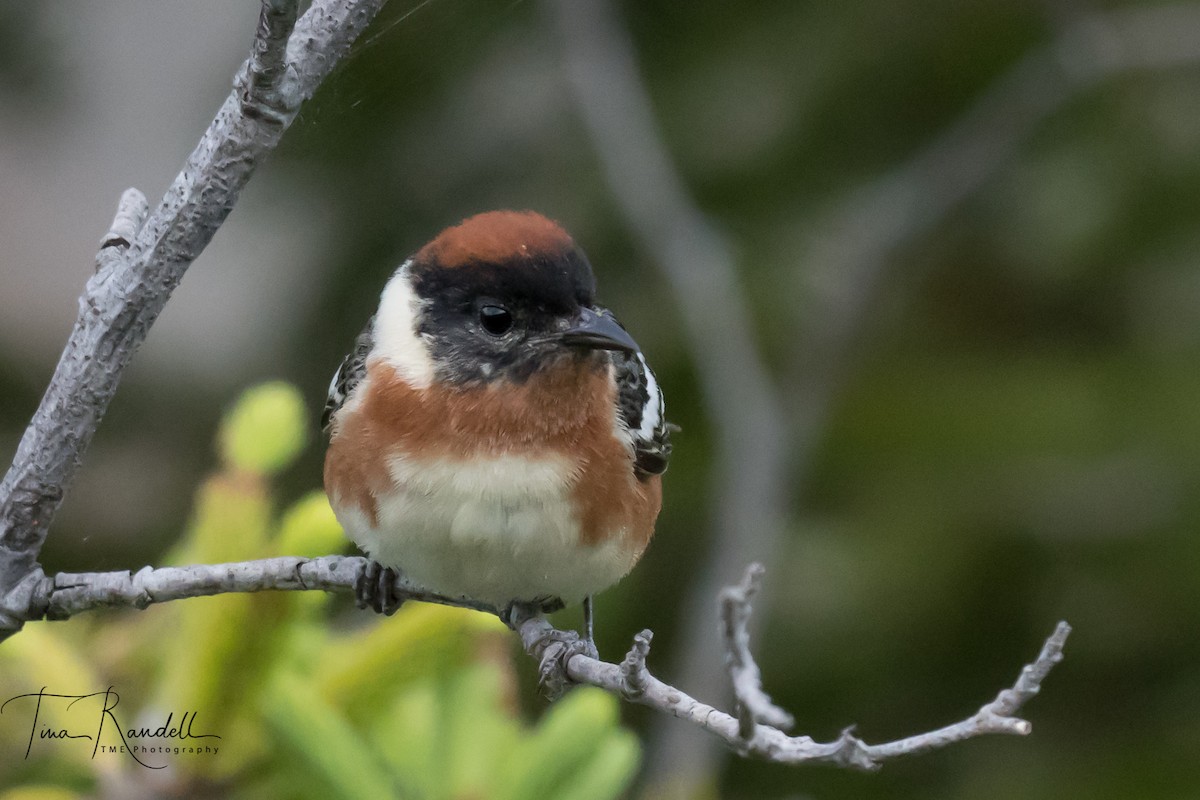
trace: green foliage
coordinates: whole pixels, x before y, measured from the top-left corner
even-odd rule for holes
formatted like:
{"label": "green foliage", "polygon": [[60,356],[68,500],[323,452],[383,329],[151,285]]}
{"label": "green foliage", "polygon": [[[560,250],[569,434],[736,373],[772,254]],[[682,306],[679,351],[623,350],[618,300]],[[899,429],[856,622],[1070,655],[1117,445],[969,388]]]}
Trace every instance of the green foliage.
{"label": "green foliage", "polygon": [[231,468],[270,475],[279,471],[294,461],[307,441],[308,429],[304,422],[308,415],[302,396],[296,388],[281,382],[272,382],[249,389],[222,423],[219,440],[222,457]]}
{"label": "green foliage", "polygon": [[511,800],[533,797],[592,798],[609,797],[627,781],[637,761],[637,745],[628,734],[611,734],[617,723],[617,712],[610,696],[597,689],[574,691],[548,714],[537,732],[520,744],[518,757],[508,760],[509,765],[517,767],[501,774],[501,782],[496,797]]}
{"label": "green foliage", "polygon": [[41,785],[39,786],[29,786],[8,791],[0,795],[0,800],[74,800],[81,796],[72,790],[50,785]]}
{"label": "green foliage", "polygon": [[[412,603],[388,620],[367,619],[315,592],[264,593],[196,599],[110,617],[34,624],[0,648],[0,693],[5,698],[46,687],[48,692],[83,694],[113,686],[122,698],[116,714],[126,729],[195,711],[192,734],[213,733],[222,738],[167,742],[171,745],[216,744],[217,755],[153,755],[143,759],[171,764],[171,792],[182,795],[219,781],[232,797],[394,797],[448,800],[615,799],[629,786],[639,760],[636,738],[619,727],[616,698],[598,690],[575,691],[553,706],[535,727],[522,722],[516,708],[511,634],[494,618],[460,609]],[[283,555],[324,555],[342,547],[345,541],[322,492],[311,492],[278,514],[269,478],[290,466],[308,436],[297,391],[280,383],[249,389],[221,424],[220,442],[225,468],[201,484],[187,531],[167,559],[174,564],[232,561]],[[28,760],[8,758],[0,766],[0,786],[24,784],[0,800],[55,800],[80,796],[112,781],[163,780],[125,755],[91,752],[91,742],[35,740]],[[22,753],[28,743],[30,706],[0,717],[0,746],[6,754]],[[54,729],[80,730],[92,722],[79,708],[47,701],[38,722]],[[101,745],[121,745],[115,731],[105,731]]]}

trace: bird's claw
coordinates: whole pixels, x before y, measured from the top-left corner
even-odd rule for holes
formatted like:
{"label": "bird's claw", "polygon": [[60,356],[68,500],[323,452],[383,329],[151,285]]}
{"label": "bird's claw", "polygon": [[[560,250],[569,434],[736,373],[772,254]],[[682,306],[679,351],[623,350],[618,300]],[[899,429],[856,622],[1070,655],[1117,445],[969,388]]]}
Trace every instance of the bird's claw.
{"label": "bird's claw", "polygon": [[571,684],[567,669],[568,661],[576,655],[583,655],[593,659],[598,659],[598,652],[593,642],[582,637],[574,631],[565,631],[554,629],[539,641],[537,647],[541,654],[539,666],[539,682],[551,699],[555,699],[562,695]]}
{"label": "bird's claw", "polygon": [[[552,629],[535,641],[528,651],[539,659],[539,683],[551,699],[556,699],[565,692],[571,683],[567,670],[567,662],[576,655],[583,655],[599,660],[598,652],[590,637],[582,637],[576,631]],[[500,615],[503,622],[514,630],[519,630],[523,622],[563,608],[564,603],[560,598],[546,596],[527,601],[512,601],[503,610]]]}
{"label": "bird's claw", "polygon": [[396,582],[400,575],[396,569],[384,566],[375,560],[368,560],[357,577],[354,586],[354,592],[357,608],[362,609],[369,608],[380,614],[391,616],[402,606],[406,598],[396,592]]}

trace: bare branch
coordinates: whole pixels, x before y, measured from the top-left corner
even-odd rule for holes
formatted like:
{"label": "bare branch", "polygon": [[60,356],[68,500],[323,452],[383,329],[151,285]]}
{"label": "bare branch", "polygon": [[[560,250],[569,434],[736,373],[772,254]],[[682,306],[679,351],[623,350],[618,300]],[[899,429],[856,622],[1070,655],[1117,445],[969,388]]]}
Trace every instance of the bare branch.
{"label": "bare branch", "polygon": [[297,22],[299,0],[262,0],[259,21],[251,55],[235,80],[235,89],[240,89],[243,109],[250,118],[268,116],[277,123],[286,125],[299,102],[293,93],[281,91],[288,67],[286,56],[289,38]]}
{"label": "bare branch", "polygon": [[1052,668],[1063,660],[1063,647],[1072,628],[1065,622],[1059,622],[1055,630],[1046,641],[1036,660],[1025,666],[1013,687],[1002,690],[993,701],[985,705],[973,716],[961,722],[927,733],[885,744],[864,747],[869,757],[877,761],[897,756],[918,754],[981,735],[995,733],[1021,735],[1027,735],[1033,730],[1030,723],[1015,716],[1022,706],[1039,692],[1041,684]]}
{"label": "bare branch", "polygon": [[741,737],[746,740],[753,738],[756,725],[760,723],[785,730],[789,729],[795,724],[792,716],[773,704],[762,688],[760,671],[750,651],[749,623],[751,615],[751,601],[765,570],[761,564],[753,563],[747,569],[742,583],[737,586],[727,587],[719,595],[722,634],[726,649],[726,659],[737,704]]}
{"label": "bare branch", "polygon": [[384,0],[316,0],[297,23],[298,0],[264,0],[252,54],[236,78],[234,89],[154,212],[147,217],[144,196],[132,189],[123,195],[115,220],[97,255],[97,270],[81,296],[77,320],[44,397],[21,440],[12,465],[0,485],[0,640],[20,629],[23,618],[22,592],[37,574],[36,562],[49,526],[119,382],[120,376],[187,269],[220,227],[252,173],[278,143],[305,98],[309,98],[381,6]]}
{"label": "bare branch", "polygon": [[[807,736],[789,736],[774,723],[746,722],[746,716],[734,717],[652,677],[645,665],[650,639],[648,630],[636,635],[633,647],[620,666],[582,655],[569,655],[561,668],[572,682],[600,687],[632,701],[684,720],[718,738],[735,752],[783,764],[827,763],[864,770],[877,770],[886,759],[925,752],[985,734],[1027,735],[1032,729],[1029,722],[1014,716],[1021,706],[1035,695],[1050,669],[1062,659],[1062,650],[1071,628],[1062,621],[1043,647],[1037,659],[1023,669],[1014,687],[1003,691],[971,717],[938,730],[879,745],[868,745],[848,729],[834,742],[820,743]],[[751,702],[762,717],[770,716],[781,725],[791,725],[791,716],[771,704],[758,686],[758,671],[747,649],[739,654],[743,668],[732,678],[747,685],[737,690],[741,703]],[[555,629],[540,616],[521,619],[515,624],[528,654],[544,662],[546,642],[555,641]],[[730,603],[737,607],[731,614],[743,633],[753,587],[762,573],[761,567],[752,564],[742,585],[727,590]],[[739,641],[735,648],[741,651],[745,642]]]}
{"label": "bare branch", "polygon": [[[574,632],[558,630],[542,617],[525,610],[520,617],[506,619],[517,631],[527,652],[541,663],[543,681],[563,688],[573,683],[593,685],[682,720],[717,737],[736,752],[783,764],[828,763],[862,769],[875,769],[886,759],[937,749],[972,737],[995,733],[1027,735],[1031,725],[1014,714],[1037,693],[1049,670],[1062,659],[1062,649],[1071,628],[1061,622],[1035,662],[1025,667],[1013,688],[1005,689],[970,718],[934,731],[885,744],[868,745],[848,731],[832,743],[818,743],[806,736],[789,737],[779,726],[791,726],[791,716],[771,704],[759,687],[758,670],[748,648],[745,631],[753,592],[763,571],[760,565],[751,565],[741,586],[729,587],[722,596],[724,624],[735,629],[731,639],[731,674],[741,706],[752,708],[753,721],[725,713],[652,676],[646,665],[652,634],[646,629],[635,636],[632,648],[620,664],[605,662],[564,644],[579,640]],[[26,605],[20,615],[23,620],[64,620],[85,611],[119,607],[143,609],[174,600],[237,592],[318,590],[350,594],[368,561],[360,557],[329,556],[317,558],[285,557],[224,564],[158,568],[100,573],[61,573],[49,578],[36,571],[27,575],[10,597],[20,597]],[[427,591],[398,576],[395,593],[402,598],[466,608],[501,616],[501,609],[464,597],[450,597]]]}
{"label": "bare branch", "polygon": [[[84,611],[120,607],[144,609],[154,604],[195,597],[274,590],[345,592],[353,590],[355,580],[367,563],[362,557],[327,556],[316,558],[282,557],[234,563],[180,567],[145,567],[136,572],[122,571],[98,573],[59,573],[51,577],[39,574],[39,578],[22,585],[28,605],[25,619],[65,620]],[[426,591],[401,577],[396,580],[397,594],[409,599],[467,608],[493,614],[499,613],[495,607],[463,597],[449,597]]]}
{"label": "bare branch", "polygon": [[649,654],[653,633],[649,629],[645,629],[634,636],[633,645],[620,665],[623,681],[622,696],[629,698],[636,698],[644,693],[650,677],[646,663]]}

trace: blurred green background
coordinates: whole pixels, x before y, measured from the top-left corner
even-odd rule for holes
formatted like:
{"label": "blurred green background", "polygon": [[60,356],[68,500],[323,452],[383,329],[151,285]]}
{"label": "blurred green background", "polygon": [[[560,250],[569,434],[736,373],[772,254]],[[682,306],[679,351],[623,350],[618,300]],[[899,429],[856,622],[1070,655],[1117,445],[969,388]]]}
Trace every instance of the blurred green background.
{"label": "blurred green background", "polygon": [[[1200,18],[1200,5],[1063,2],[847,2],[623,3],[611,8],[631,43],[665,148],[689,199],[729,244],[753,335],[782,410],[788,448],[781,538],[768,557],[768,597],[758,647],[767,689],[814,738],[832,738],[849,723],[873,743],[964,718],[1011,681],[1061,617],[1076,626],[1064,661],[1025,712],[1035,729],[1028,739],[981,739],[861,775],[820,768],[794,769],[716,757],[686,791],[705,798],[1195,797],[1200,794],[1200,501]],[[634,575],[598,599],[600,651],[615,660],[642,626],[657,632],[650,665],[667,681],[680,677],[681,616],[713,615],[687,598],[715,539],[712,477],[722,430],[735,423],[704,403],[704,374],[739,376],[740,365],[716,363],[683,332],[683,311],[658,261],[628,223],[566,77],[562,35],[545,3],[393,2],[305,111],[170,303],[120,390],[43,553],[47,570],[111,570],[164,562],[194,519],[195,490],[215,468],[211,443],[221,415],[248,385],[275,378],[297,385],[315,420],[330,376],[398,263],[444,226],[489,207],[534,208],[561,221],[590,254],[604,301],[635,334],[663,383],[671,419],[681,424],[656,540]],[[256,2],[48,2],[0,7],[0,452],[11,452],[46,383],[120,190],[134,184],[156,199],[222,100],[251,40]],[[152,608],[140,623],[102,618],[49,627],[96,670],[126,670],[124,685],[155,687],[148,661],[97,651],[113,626],[157,625],[176,609]],[[630,796],[670,796],[676,788],[655,716],[625,704],[618,712],[643,741],[643,777]],[[322,449],[317,436],[271,484],[273,509],[286,509],[319,486]],[[313,618],[329,659],[345,637],[402,622],[365,620],[336,605]],[[501,716],[535,721],[546,709],[530,692],[531,664],[488,651],[524,699]],[[166,625],[150,648],[188,661],[187,644]],[[5,744],[0,786],[28,775]],[[757,546],[719,567],[731,576],[764,551]],[[309,652],[279,647],[281,661]]]}

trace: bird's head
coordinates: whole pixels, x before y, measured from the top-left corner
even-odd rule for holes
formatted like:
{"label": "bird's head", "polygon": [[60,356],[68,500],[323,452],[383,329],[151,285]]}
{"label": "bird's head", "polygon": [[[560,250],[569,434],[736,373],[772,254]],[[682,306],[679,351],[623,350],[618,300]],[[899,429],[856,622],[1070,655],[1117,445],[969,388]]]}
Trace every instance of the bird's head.
{"label": "bird's head", "polygon": [[476,215],[442,232],[399,268],[385,287],[375,325],[376,351],[412,383],[425,386],[435,381],[466,385],[503,379],[521,382],[537,371],[568,362],[606,363],[597,351],[614,350],[636,353],[638,345],[610,314],[595,305],[595,280],[587,258],[561,226],[535,212],[495,211]]}

